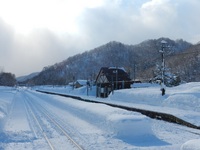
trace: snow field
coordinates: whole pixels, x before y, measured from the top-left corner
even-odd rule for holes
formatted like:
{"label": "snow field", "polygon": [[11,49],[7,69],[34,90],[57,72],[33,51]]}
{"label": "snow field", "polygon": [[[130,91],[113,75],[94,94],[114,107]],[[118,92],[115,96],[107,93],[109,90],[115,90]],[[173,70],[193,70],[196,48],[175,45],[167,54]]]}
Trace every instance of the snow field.
{"label": "snow field", "polygon": [[33,89],[37,89],[80,96],[87,99],[112,103],[145,109],[169,113],[173,114],[196,125],[200,125],[199,105],[200,103],[200,83],[187,83],[177,87],[167,88],[165,96],[161,96],[160,88],[158,85],[144,84],[134,85],[132,89],[119,90],[109,95],[109,97],[104,99],[95,97],[95,86],[89,92],[89,96],[87,96],[87,88],[73,89],[70,87],[55,87],[49,86],[35,87],[30,90],[25,88],[17,89],[12,89],[4,87],[0,87],[0,114],[2,114],[0,121],[0,149],[14,149],[18,150],[25,149],[50,149],[40,133],[36,123],[30,112],[32,110],[44,130],[48,132],[48,136],[54,145],[60,149],[64,149],[69,146],[70,150],[70,144],[66,146],[66,139],[51,122],[47,117],[43,116],[44,111],[54,119],[81,145],[86,149],[97,150],[104,149],[108,150],[113,149],[123,149],[127,150],[131,149],[144,150],[195,150],[199,148],[199,143],[200,131],[162,121],[151,119],[141,114],[120,109],[101,104],[88,103],[54,95],[49,95],[36,92]]}
{"label": "snow field", "polygon": [[[108,133],[111,133],[111,135],[108,135],[116,138],[126,142],[130,144],[141,145],[151,145],[152,137],[156,137],[155,136],[152,131],[151,126],[151,119],[148,118],[138,113],[121,110],[117,108],[114,108],[100,104],[96,105],[96,104],[81,102],[74,100],[71,102],[67,104],[71,106],[70,107],[65,109],[73,109],[69,111],[71,112],[75,111],[73,110],[78,108],[79,114],[76,109],[76,115],[79,115],[90,123],[92,123],[98,127],[100,123],[100,128],[101,130],[98,129],[96,133],[99,134],[106,134],[101,132],[104,130]],[[75,127],[80,129],[83,133],[87,133],[94,132],[96,127],[92,128],[92,130],[88,132],[88,129],[84,127],[84,123],[83,122],[79,122],[78,124],[82,124],[82,129],[78,126]],[[59,101],[65,103],[66,103],[66,99],[61,97],[56,96],[52,96],[54,97]],[[83,114],[88,114],[84,116]],[[144,141],[144,137],[145,135],[145,139]],[[156,141],[159,142],[159,140]]]}
{"label": "snow field", "polygon": [[[117,145],[120,149],[124,149],[125,144],[116,137],[116,132],[115,125],[116,124],[112,123],[113,115],[125,116],[128,119],[133,113],[126,111],[122,111],[118,109],[114,109],[108,106],[81,102],[71,99],[67,99],[62,97],[43,94],[34,93],[32,93],[31,97],[42,105],[49,112],[53,109],[53,115],[60,118],[61,122],[64,120],[65,124],[68,122],[74,126],[68,125],[65,127],[70,130],[71,134],[74,138],[77,134],[79,137],[74,139],[77,140],[88,149],[113,149]],[[115,123],[120,122],[117,120],[115,116]],[[136,113],[135,116],[143,116]],[[88,143],[88,139],[90,144],[85,144]],[[81,136],[81,141],[79,140]],[[131,147],[130,146],[125,147]]]}
{"label": "snow field", "polygon": [[[160,85],[144,84],[134,84],[132,89],[121,90],[115,91],[113,95],[111,93],[108,98],[104,99],[100,99],[95,97],[95,87],[89,92],[89,96],[86,96],[86,88],[84,87],[80,89],[73,90],[68,87],[64,89],[56,89],[51,88],[49,91],[68,94],[74,94],[83,97],[83,98],[106,102],[125,105],[143,109],[146,109],[154,111],[158,111],[167,113],[172,114],[196,125],[200,125],[200,117],[199,113],[200,109],[200,82],[190,83],[183,84],[179,86],[166,89],[166,96],[161,96]],[[174,129],[174,131],[170,128],[174,128],[172,124],[167,125],[160,123],[163,126],[159,126],[153,122],[153,131],[156,136],[166,142],[166,143],[162,145],[169,145],[173,143],[177,143],[177,145],[174,145],[174,149],[192,149],[199,148],[198,143],[200,143],[196,138],[199,138],[198,134],[200,133],[195,130],[189,129],[188,133],[184,134],[185,129],[179,129],[179,127]],[[128,132],[129,130],[124,131],[120,129],[120,121],[117,124],[118,129],[115,130],[123,131],[122,133]],[[195,137],[191,132],[198,133]],[[120,135],[120,132],[119,132],[119,136],[123,137],[123,134]],[[138,127],[131,126],[135,129]],[[192,138],[196,139],[193,142]],[[163,146],[161,146],[160,149],[163,149]],[[131,122],[129,119],[127,122]],[[121,126],[125,127],[125,124]],[[130,139],[134,137],[131,133],[132,137]],[[150,147],[153,149],[155,147]]]}

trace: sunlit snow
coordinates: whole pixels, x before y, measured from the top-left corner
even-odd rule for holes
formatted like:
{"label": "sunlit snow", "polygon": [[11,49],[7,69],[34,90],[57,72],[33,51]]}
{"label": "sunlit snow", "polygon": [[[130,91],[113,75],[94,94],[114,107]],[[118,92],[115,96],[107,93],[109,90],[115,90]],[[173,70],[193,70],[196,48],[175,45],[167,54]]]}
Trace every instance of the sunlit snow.
{"label": "sunlit snow", "polygon": [[[74,140],[84,149],[94,150],[109,149],[125,149],[130,150],[134,149],[149,150],[167,150],[172,149],[179,150],[195,150],[199,149],[200,138],[200,132],[199,130],[159,120],[152,119],[137,112],[133,112],[111,107],[103,104],[90,103],[76,100],[69,98],[54,95],[42,94],[34,90],[41,90],[59,93],[79,96],[83,98],[137,108],[144,109],[172,114],[182,119],[198,126],[200,125],[200,83],[187,83],[179,86],[166,89],[166,95],[162,97],[159,85],[149,84],[134,84],[131,89],[118,90],[110,94],[108,98],[96,98],[95,91],[95,87],[91,88],[88,94],[86,87],[75,89],[69,86],[59,87],[55,86],[23,87],[14,88],[4,87],[0,87],[0,149],[14,149],[18,150],[25,149],[50,149],[37,124],[39,124],[47,135],[55,149],[73,149],[70,143],[68,144],[66,137],[58,131],[48,118],[43,116],[43,113],[46,113],[59,123]],[[38,123],[35,121],[34,117],[38,119]]]}

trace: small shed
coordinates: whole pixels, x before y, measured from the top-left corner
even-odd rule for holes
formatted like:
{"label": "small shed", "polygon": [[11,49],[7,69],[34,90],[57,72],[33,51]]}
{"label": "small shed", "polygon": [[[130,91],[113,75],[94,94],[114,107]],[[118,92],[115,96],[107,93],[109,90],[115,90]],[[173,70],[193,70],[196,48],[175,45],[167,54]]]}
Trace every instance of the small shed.
{"label": "small shed", "polygon": [[100,70],[98,75],[96,79],[96,85],[97,87],[96,92],[96,96],[99,97],[106,97],[114,90],[130,88],[132,83],[132,82],[128,74],[123,67],[102,67]]}
{"label": "small shed", "polygon": [[83,86],[86,86],[88,81],[86,80],[78,80],[74,82],[70,82],[69,85],[75,88],[79,88]]}
{"label": "small shed", "polygon": [[75,83],[75,87],[78,88],[84,86],[88,85],[87,84],[87,80],[77,80]]}

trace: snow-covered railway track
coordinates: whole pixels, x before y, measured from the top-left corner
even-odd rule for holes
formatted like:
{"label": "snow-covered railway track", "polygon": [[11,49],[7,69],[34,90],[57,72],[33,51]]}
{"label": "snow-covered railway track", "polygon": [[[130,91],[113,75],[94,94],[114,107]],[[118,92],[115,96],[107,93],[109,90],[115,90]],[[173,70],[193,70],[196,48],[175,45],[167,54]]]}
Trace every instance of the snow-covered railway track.
{"label": "snow-covered railway track", "polygon": [[[29,114],[30,112],[30,114],[33,118],[40,130],[43,136],[50,148],[50,149],[54,150],[54,148],[52,144],[44,131],[40,123],[39,122],[39,121],[36,116],[33,112],[31,108],[27,103],[25,100],[27,114]],[[35,134],[35,131],[34,132]]]}
{"label": "snow-covered railway track", "polygon": [[[36,124],[38,129],[33,129],[36,136],[40,136],[42,135],[51,150],[60,149],[68,149],[83,150],[83,148],[75,141],[74,141],[66,131],[62,124],[61,124],[50,114],[48,112],[44,107],[39,104],[35,102],[33,102],[34,100],[27,96],[26,97],[24,100],[26,107],[26,109],[28,116],[34,120],[34,124]],[[61,141],[61,143],[60,144],[56,143],[59,141],[53,139],[55,138],[55,137],[60,139]],[[37,127],[32,127],[35,128]],[[59,144],[59,148],[58,146]]]}

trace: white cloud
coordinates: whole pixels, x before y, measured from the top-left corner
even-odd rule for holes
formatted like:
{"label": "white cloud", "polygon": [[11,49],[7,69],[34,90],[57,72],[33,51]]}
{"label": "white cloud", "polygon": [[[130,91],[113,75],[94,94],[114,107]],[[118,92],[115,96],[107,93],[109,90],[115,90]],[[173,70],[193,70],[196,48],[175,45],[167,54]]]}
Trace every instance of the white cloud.
{"label": "white cloud", "polygon": [[191,42],[196,42],[199,40],[194,40],[195,35],[198,35],[198,27],[197,27],[200,23],[198,19],[196,18],[199,13],[200,9],[199,1],[195,0],[190,1],[184,0],[154,0],[142,1],[136,0],[132,1],[128,0],[123,1],[119,0],[114,0],[112,5],[110,1],[104,1],[107,3],[102,7],[94,9],[87,9],[83,15],[80,22],[79,22],[82,33],[83,34],[87,35],[87,39],[91,40],[91,43],[96,43],[97,40],[100,43],[110,40],[116,40],[131,44],[137,43],[143,40],[150,38],[158,38],[163,36],[175,39],[178,38],[182,38]]}
{"label": "white cloud", "polygon": [[17,0],[19,1],[13,0],[0,0],[0,15],[7,23],[12,24],[12,25],[16,31],[17,32],[25,34],[30,33],[32,29],[39,28],[47,28],[55,32],[66,32],[71,33],[76,32],[76,27],[75,20],[78,15],[82,12],[84,8],[92,8],[101,5],[101,0],[83,0],[85,1],[79,0],[27,0]]}
{"label": "white cloud", "polygon": [[0,63],[2,66],[2,61],[6,61],[8,60],[7,57],[12,54],[10,50],[12,49],[12,45],[14,40],[14,32],[10,26],[1,20],[1,17],[0,20],[0,55],[1,53],[0,58]]}
{"label": "white cloud", "polygon": [[154,29],[157,28],[157,29],[167,25],[172,23],[170,22],[173,21],[177,16],[176,9],[174,5],[175,4],[170,3],[170,1],[168,0],[161,0],[163,1],[157,0],[153,0],[151,1],[146,3],[142,5],[142,6],[140,10],[142,22],[148,26],[149,27]]}
{"label": "white cloud", "polygon": [[0,16],[3,20],[0,19],[0,52],[4,55],[0,55],[0,64],[5,70],[21,75],[30,73],[34,71],[39,71],[44,67],[61,61],[73,55],[96,47],[114,40],[126,43],[127,44],[136,44],[144,40],[149,39],[163,37],[168,37],[173,39],[182,38],[194,43],[200,41],[200,30],[199,32],[200,21],[198,18],[198,14],[200,14],[200,0],[194,0],[115,0],[60,0],[36,0],[32,1],[22,0],[14,1],[16,0],[0,0]]}

